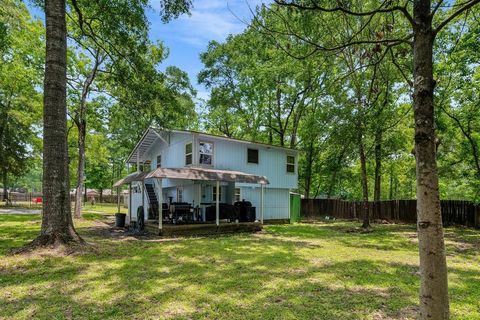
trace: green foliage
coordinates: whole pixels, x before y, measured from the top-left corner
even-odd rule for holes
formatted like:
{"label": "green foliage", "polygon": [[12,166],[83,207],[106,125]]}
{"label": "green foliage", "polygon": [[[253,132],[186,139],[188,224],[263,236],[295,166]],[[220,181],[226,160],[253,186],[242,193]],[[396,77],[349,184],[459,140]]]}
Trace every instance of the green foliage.
{"label": "green foliage", "polygon": [[0,11],[0,30],[3,34],[1,42],[3,46],[0,51],[0,173],[2,177],[2,184],[6,183],[8,188],[10,179],[25,175],[29,168],[33,164],[40,149],[40,145],[38,137],[41,114],[41,95],[38,90],[41,83],[43,73],[42,64],[44,57],[43,28],[41,21],[32,19],[25,5],[21,1],[8,0],[3,2]]}

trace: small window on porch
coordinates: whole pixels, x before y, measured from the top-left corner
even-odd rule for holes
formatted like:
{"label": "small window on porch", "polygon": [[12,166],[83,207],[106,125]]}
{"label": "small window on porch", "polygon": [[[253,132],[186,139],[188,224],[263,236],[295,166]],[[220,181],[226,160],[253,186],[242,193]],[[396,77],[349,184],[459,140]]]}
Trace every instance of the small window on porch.
{"label": "small window on porch", "polygon": [[239,188],[235,188],[235,202],[237,202],[241,201],[241,189]]}
{"label": "small window on porch", "polygon": [[178,189],[177,187],[177,202],[183,202],[183,188],[179,187]]}
{"label": "small window on porch", "polygon": [[207,165],[211,165],[213,164],[213,160],[214,144],[211,142],[200,142],[199,145],[199,164]]}
{"label": "small window on porch", "polygon": [[158,155],[157,157],[156,168],[160,168],[161,166],[161,155]]}
{"label": "small window on porch", "polygon": [[286,169],[287,173],[295,173],[295,156],[293,156],[287,155],[287,160]]}
{"label": "small window on porch", "polygon": [[[216,202],[216,188],[217,190],[216,186],[211,187],[213,188],[212,197],[212,202]],[[222,199],[222,187],[219,187],[219,200],[221,203]]]}
{"label": "small window on porch", "polygon": [[187,143],[185,146],[185,164],[187,165],[191,165],[192,163],[192,152],[193,148],[192,147],[192,143]]}

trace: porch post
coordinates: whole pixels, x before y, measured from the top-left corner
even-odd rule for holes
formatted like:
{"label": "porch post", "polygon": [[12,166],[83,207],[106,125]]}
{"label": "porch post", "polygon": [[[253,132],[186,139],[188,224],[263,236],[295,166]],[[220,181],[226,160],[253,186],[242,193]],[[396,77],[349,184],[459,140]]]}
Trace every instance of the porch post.
{"label": "porch post", "polygon": [[158,179],[159,189],[159,230],[161,231],[163,227],[163,198],[162,183],[162,179]]}
{"label": "porch post", "polygon": [[142,199],[142,205],[144,213],[145,215],[145,200],[144,202],[145,194],[145,188],[144,181],[141,181],[141,185]]}
{"label": "porch post", "polygon": [[265,188],[264,184],[261,184],[261,224],[263,224],[264,220],[264,186]]}
{"label": "porch post", "polygon": [[120,213],[120,187],[117,187],[117,213]]}
{"label": "porch post", "polygon": [[132,185],[130,181],[129,186],[129,203],[128,207],[129,215],[129,222],[131,225],[132,217]]}
{"label": "porch post", "polygon": [[219,196],[220,190],[219,181],[216,181],[216,225],[219,226]]}

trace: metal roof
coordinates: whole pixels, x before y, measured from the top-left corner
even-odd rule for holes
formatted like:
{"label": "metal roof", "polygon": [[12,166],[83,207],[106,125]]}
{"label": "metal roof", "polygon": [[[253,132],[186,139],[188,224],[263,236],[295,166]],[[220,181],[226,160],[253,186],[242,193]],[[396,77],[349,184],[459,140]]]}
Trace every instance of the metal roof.
{"label": "metal roof", "polygon": [[148,173],[138,173],[132,174],[118,181],[114,185],[115,188],[123,184],[127,184],[136,181],[140,181],[151,178],[162,178],[179,179],[190,180],[213,181],[221,181],[245,183],[252,183],[265,185],[270,183],[265,176],[259,176],[238,171],[222,170],[187,167],[185,168],[158,168],[155,170]]}
{"label": "metal roof", "polygon": [[118,187],[124,184],[128,184],[135,181],[143,181],[145,177],[148,173],[146,172],[142,172],[138,173],[137,172],[130,174],[114,183],[113,187]]}

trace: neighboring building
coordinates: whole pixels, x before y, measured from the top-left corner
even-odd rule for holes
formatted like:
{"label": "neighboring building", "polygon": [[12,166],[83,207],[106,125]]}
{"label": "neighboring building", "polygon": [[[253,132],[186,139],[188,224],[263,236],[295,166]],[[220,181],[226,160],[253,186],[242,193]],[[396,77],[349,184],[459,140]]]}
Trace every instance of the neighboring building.
{"label": "neighboring building", "polygon": [[114,185],[128,184],[131,190],[129,218],[135,221],[137,208],[143,204],[147,213],[159,198],[163,204],[188,203],[193,208],[200,208],[205,221],[205,206],[217,205],[217,224],[218,222],[217,185],[219,188],[218,203],[229,204],[243,200],[249,201],[256,209],[257,220],[290,219],[290,191],[297,188],[298,172],[298,154],[296,150],[277,146],[235,139],[192,131],[172,130],[164,130],[149,128],[128,157],[127,163],[135,164],[144,171],[132,174],[119,181]]}

